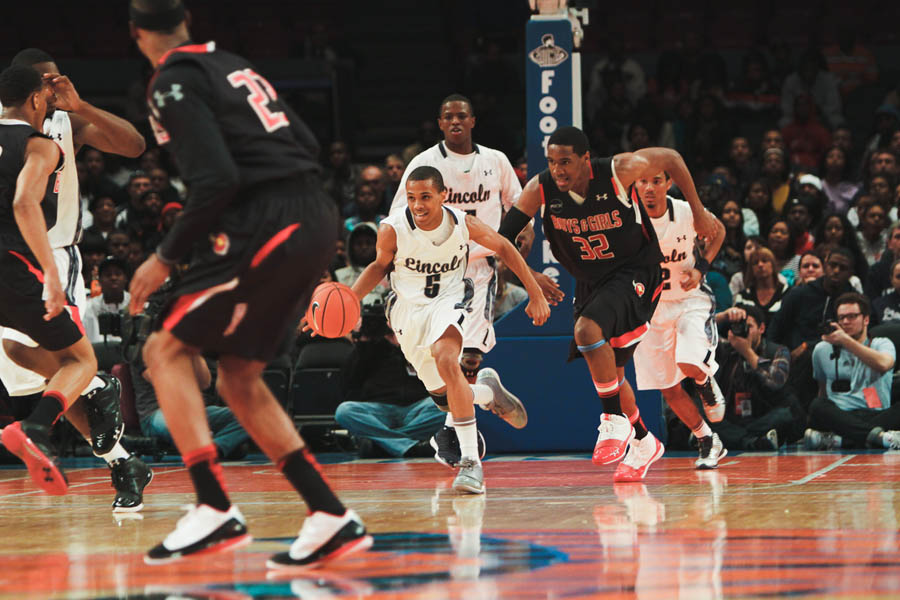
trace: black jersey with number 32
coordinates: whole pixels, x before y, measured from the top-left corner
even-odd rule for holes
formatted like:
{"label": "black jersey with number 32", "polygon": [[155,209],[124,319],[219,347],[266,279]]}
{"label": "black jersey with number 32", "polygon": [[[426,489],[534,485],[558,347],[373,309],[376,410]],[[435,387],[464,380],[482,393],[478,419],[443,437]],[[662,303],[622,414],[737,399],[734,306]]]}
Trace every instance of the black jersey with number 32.
{"label": "black jersey with number 32", "polygon": [[[0,118],[0,250],[5,251],[11,250],[31,256],[30,251],[15,220],[13,207],[18,177],[25,164],[25,151],[29,140],[33,137],[48,137],[23,121]],[[59,161],[54,172],[49,178],[41,205],[45,220],[49,229],[55,223],[58,192],[58,175],[63,166],[63,158],[60,153]]]}
{"label": "black jersey with number 32", "polygon": [[538,176],[544,206],[543,229],[554,257],[580,282],[601,283],[615,271],[624,267],[658,265],[662,259],[657,238],[648,216],[640,202],[632,202],[614,175],[611,158],[591,159],[591,177],[584,202],[579,204],[573,196],[558,189],[547,169]]}

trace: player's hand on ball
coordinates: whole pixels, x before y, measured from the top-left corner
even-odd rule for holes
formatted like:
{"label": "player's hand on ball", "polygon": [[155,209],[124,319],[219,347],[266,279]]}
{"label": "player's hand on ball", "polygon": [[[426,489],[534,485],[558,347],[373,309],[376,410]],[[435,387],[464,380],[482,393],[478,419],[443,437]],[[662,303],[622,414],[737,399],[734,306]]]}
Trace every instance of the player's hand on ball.
{"label": "player's hand on ball", "polygon": [[550,308],[547,300],[543,297],[539,297],[534,299],[530,300],[525,310],[527,315],[532,318],[533,325],[541,326],[546,322],[550,315]]}

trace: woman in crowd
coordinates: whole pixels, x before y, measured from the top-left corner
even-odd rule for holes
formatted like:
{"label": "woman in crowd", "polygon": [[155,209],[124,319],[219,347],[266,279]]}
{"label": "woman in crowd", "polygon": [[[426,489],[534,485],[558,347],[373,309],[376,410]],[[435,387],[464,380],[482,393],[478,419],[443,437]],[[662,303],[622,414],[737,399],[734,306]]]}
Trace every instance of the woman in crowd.
{"label": "woman in crowd", "polygon": [[770,224],[766,238],[768,248],[774,256],[776,271],[784,275],[789,285],[792,284],[798,273],[799,267],[799,257],[794,250],[796,246],[796,236],[791,229],[786,219],[778,217]]}
{"label": "woman in crowd", "polygon": [[828,214],[821,222],[815,233],[815,239],[817,243],[817,249],[820,244],[833,244],[850,250],[854,257],[855,271],[861,280],[865,280],[868,267],[866,259],[860,247],[855,230],[846,217],[841,214]]}
{"label": "woman in crowd", "polygon": [[776,263],[776,257],[770,249],[761,247],[751,254],[746,275],[746,289],[736,295],[734,301],[734,305],[745,304],[751,304],[760,308],[764,315],[767,326],[770,321],[772,315],[780,309],[782,298],[788,289],[788,285],[783,279],[779,278]]}
{"label": "woman in crowd", "polygon": [[822,183],[824,192],[828,198],[827,209],[829,213],[846,214],[850,207],[852,200],[859,190],[859,186],[851,181],[851,166],[845,151],[839,146],[832,146],[825,154],[819,171],[823,174]]}

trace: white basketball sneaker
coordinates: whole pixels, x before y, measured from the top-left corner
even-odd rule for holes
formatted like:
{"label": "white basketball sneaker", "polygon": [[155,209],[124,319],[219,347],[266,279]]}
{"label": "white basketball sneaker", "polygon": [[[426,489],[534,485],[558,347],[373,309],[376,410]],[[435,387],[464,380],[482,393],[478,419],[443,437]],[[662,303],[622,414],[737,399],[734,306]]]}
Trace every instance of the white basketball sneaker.
{"label": "white basketball sneaker", "polygon": [[151,549],[144,557],[144,562],[151,565],[169,563],[190,556],[223,552],[245,546],[251,542],[252,538],[248,533],[244,517],[234,504],[226,511],[219,511],[206,504],[186,506],[187,512],[177,523],[175,530],[166,537],[163,542]]}
{"label": "white basketball sneaker", "polygon": [[366,529],[358,515],[352,510],[347,510],[341,517],[320,511],[315,512],[306,518],[302,526],[298,537],[292,544],[289,551],[275,555],[266,562],[268,569],[307,569],[344,556],[369,549],[373,543],[373,538],[367,534]]}
{"label": "white basketball sneaker", "polygon": [[695,463],[695,469],[713,469],[717,468],[719,460],[723,458],[727,455],[727,450],[723,445],[719,437],[716,433],[712,433],[712,435],[703,437],[698,440],[699,446],[699,456]]}

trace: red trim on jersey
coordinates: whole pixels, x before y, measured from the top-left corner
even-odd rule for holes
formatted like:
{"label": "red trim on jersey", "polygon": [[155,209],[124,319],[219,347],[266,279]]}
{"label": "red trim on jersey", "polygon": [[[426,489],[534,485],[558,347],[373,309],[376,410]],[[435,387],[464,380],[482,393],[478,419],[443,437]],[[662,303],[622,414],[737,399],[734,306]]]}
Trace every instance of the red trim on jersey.
{"label": "red trim on jersey", "polygon": [[542,184],[539,184],[539,188],[541,197],[541,204],[544,205],[545,203],[545,198],[543,186]]}
{"label": "red trim on jersey", "polygon": [[276,247],[284,242],[294,231],[300,227],[300,223],[294,223],[284,228],[267,241],[255,254],[250,264],[250,268],[254,268],[268,256]]}
{"label": "red trim on jersey", "polygon": [[70,312],[70,316],[73,321],[76,325],[82,335],[86,335],[86,334],[82,320],[78,307],[73,304],[68,306]]}
{"label": "red trim on jersey", "polygon": [[656,298],[660,295],[662,290],[663,290],[664,284],[660,283],[658,287],[655,290],[652,296],[651,301],[656,300]]}
{"label": "red trim on jersey", "polygon": [[21,254],[17,252],[10,250],[9,253],[21,260],[26,266],[29,271],[37,278],[40,283],[44,284],[44,277],[42,271],[38,269],[26,258]]}
{"label": "red trim on jersey", "polygon": [[613,176],[610,180],[616,196],[619,196],[620,192],[619,187],[616,182],[616,180]]}
{"label": "red trim on jersey", "polygon": [[207,288],[193,293],[187,294],[178,298],[175,302],[173,307],[168,317],[163,321],[163,328],[168,331],[171,331],[189,311],[194,301],[201,297],[209,291]]}
{"label": "red trim on jersey", "polygon": [[195,53],[202,54],[212,52],[209,48],[210,42],[205,42],[207,43],[181,46],[178,46],[169,50],[158,60],[157,65],[161,66],[172,54],[180,52]]}
{"label": "red trim on jersey", "polygon": [[635,329],[620,336],[614,337],[609,340],[610,345],[614,348],[620,348],[625,347],[635,340],[641,337],[647,332],[649,328],[647,323],[645,323]]}
{"label": "red trim on jersey", "polygon": [[592,164],[590,160],[589,161],[588,165],[589,164],[590,178],[591,180],[594,178],[594,174]]}

